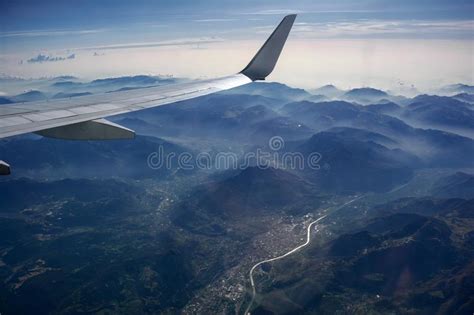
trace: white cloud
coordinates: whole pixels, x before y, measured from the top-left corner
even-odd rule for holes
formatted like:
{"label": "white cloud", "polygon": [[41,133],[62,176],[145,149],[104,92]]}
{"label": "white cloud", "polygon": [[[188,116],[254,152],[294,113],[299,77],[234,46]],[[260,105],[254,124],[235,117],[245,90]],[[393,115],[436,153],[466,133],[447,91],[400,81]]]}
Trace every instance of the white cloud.
{"label": "white cloud", "polygon": [[261,10],[257,11],[240,13],[240,14],[245,15],[278,15],[293,14],[297,14],[306,13],[306,11],[297,10],[287,9],[271,9],[269,10]]}
{"label": "white cloud", "polygon": [[[459,20],[432,21],[410,20],[366,20],[331,22],[296,22],[291,32],[296,36],[302,38],[371,38],[396,38],[405,39],[415,38],[444,39],[461,38],[474,39],[474,20],[459,21]],[[267,34],[274,29],[274,25],[267,25],[265,26],[258,26],[253,28],[257,34]]]}
{"label": "white cloud", "polygon": [[75,57],[77,56],[73,53],[67,56],[57,56],[45,55],[40,53],[40,54],[27,60],[28,63],[36,63],[51,62],[55,62],[69,60],[77,58]]}
{"label": "white cloud", "polygon": [[431,38],[461,37],[473,38],[474,20],[464,21],[439,21],[395,20],[357,20],[359,21],[335,22],[323,23],[301,22],[295,23],[294,32],[303,37],[326,38],[356,38],[379,37],[420,38],[426,37]]}
{"label": "white cloud", "polygon": [[195,22],[201,23],[205,23],[222,22],[232,22],[238,20],[236,19],[226,19],[222,18],[220,19],[202,19],[192,20]]}
{"label": "white cloud", "polygon": [[[289,40],[275,70],[269,80],[307,88],[321,86],[330,82],[342,88],[349,88],[357,86],[376,86],[383,89],[396,89],[400,81],[408,85],[414,84],[420,91],[427,91],[435,86],[446,83],[461,82],[472,84],[472,41],[458,40],[447,41],[431,40],[366,39],[326,39],[310,40],[294,36]],[[173,46],[130,49],[118,49],[107,51],[105,57],[93,57],[94,50],[82,53],[79,58],[73,62],[55,62],[19,67],[17,63],[19,58],[27,59],[28,55],[7,55],[1,65],[1,71],[13,76],[30,77],[53,76],[68,74],[84,78],[91,78],[143,74],[173,74],[178,77],[216,77],[240,71],[249,61],[262,44],[260,40],[237,40],[205,45],[207,50],[196,50],[191,46]]]}
{"label": "white cloud", "polygon": [[0,33],[0,37],[4,38],[7,37],[29,37],[50,36],[54,36],[75,35],[79,35],[94,34],[106,31],[103,29],[91,29],[89,30],[35,30],[25,31],[3,32]]}
{"label": "white cloud", "polygon": [[284,9],[270,9],[268,10],[258,10],[258,11],[239,13],[245,15],[275,15],[296,14],[300,14],[298,15],[307,14],[330,13],[368,13],[383,12],[379,10],[356,10],[358,9],[350,10],[306,10]]}
{"label": "white cloud", "polygon": [[151,47],[174,46],[184,46],[204,44],[222,42],[225,40],[221,38],[211,37],[203,37],[201,38],[185,38],[172,40],[151,42],[139,42],[119,44],[106,45],[89,47],[74,48],[80,50],[105,50],[122,49],[145,48]]}

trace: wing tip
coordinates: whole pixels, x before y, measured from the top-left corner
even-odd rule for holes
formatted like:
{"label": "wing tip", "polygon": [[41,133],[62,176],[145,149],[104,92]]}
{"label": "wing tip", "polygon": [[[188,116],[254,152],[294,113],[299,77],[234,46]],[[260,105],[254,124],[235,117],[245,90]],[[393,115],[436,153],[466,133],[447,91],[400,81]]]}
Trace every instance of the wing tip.
{"label": "wing tip", "polygon": [[297,16],[297,14],[287,14],[282,20],[257,53],[246,67],[240,72],[248,77],[253,81],[258,80],[264,80],[273,70],[276,64]]}

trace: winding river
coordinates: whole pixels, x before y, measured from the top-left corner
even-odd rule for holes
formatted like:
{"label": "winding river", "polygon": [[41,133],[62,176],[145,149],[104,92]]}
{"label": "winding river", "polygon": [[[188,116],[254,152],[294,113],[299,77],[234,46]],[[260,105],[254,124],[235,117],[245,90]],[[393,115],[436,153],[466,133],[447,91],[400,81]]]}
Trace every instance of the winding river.
{"label": "winding river", "polygon": [[[250,310],[254,302],[256,295],[256,288],[254,279],[253,274],[257,267],[261,266],[262,264],[276,261],[284,258],[296,252],[310,243],[311,237],[311,230],[313,226],[328,216],[324,215],[313,221],[309,224],[307,228],[307,238],[305,243],[296,247],[282,255],[272,258],[261,261],[257,263],[250,269],[249,276],[252,289],[252,297],[250,302],[244,313],[246,315],[250,315]],[[364,196],[359,196],[345,203],[337,208],[330,213],[332,213],[343,208],[349,204],[359,199]]]}

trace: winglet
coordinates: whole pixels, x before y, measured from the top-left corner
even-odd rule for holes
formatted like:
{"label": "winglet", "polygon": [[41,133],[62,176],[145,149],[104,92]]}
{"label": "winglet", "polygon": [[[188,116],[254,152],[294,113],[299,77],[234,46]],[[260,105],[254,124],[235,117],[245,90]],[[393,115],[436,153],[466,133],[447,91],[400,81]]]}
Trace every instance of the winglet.
{"label": "winglet", "polygon": [[270,36],[254,57],[241,73],[245,75],[254,81],[257,80],[263,80],[271,73],[274,68],[282,50],[297,15],[295,14],[285,16],[278,26]]}

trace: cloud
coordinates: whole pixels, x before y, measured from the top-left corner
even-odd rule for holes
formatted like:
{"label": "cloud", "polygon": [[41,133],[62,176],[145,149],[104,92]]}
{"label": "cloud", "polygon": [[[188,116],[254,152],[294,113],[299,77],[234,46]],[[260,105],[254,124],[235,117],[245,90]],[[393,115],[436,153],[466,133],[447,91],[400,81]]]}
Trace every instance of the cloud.
{"label": "cloud", "polygon": [[28,63],[37,63],[50,62],[54,62],[68,60],[75,59],[76,55],[74,53],[64,57],[58,56],[54,56],[40,54],[27,60]]}
{"label": "cloud", "polygon": [[260,10],[249,12],[243,12],[239,14],[246,15],[280,15],[293,14],[297,14],[308,13],[308,11],[297,10],[291,9],[270,9],[266,10]]}
{"label": "cloud", "polygon": [[[472,30],[474,30],[474,20],[451,20],[437,21],[415,20],[359,20],[355,21],[321,22],[296,22],[293,31],[298,36],[306,38],[412,38],[447,39],[457,38],[466,39],[470,39],[474,38]],[[274,27],[271,26],[256,28],[257,33],[267,32]]]}
{"label": "cloud", "polygon": [[214,19],[201,19],[193,20],[194,22],[203,23],[223,22],[230,22],[237,21],[237,19],[231,19],[219,18],[221,19],[216,18]]}
{"label": "cloud", "polygon": [[287,9],[276,9],[260,10],[248,12],[238,13],[244,15],[260,15],[265,16],[276,15],[280,16],[288,14],[296,14],[300,15],[305,14],[328,14],[326,13],[332,14],[336,13],[340,14],[361,13],[371,13],[384,12],[381,10],[357,9],[349,9],[319,10],[307,9],[301,10],[297,10],[289,8]]}
{"label": "cloud", "polygon": [[122,49],[145,48],[151,47],[174,46],[183,46],[204,44],[220,42],[224,42],[224,39],[215,37],[205,37],[201,38],[197,38],[185,39],[187,38],[180,39],[163,41],[149,42],[140,42],[120,44],[108,45],[88,47],[76,48],[83,50],[105,50]]}
{"label": "cloud", "polygon": [[102,29],[93,29],[89,30],[37,30],[25,31],[3,32],[0,33],[0,38],[9,37],[29,37],[50,36],[54,36],[77,35],[81,35],[94,34],[99,33],[105,31]]}

